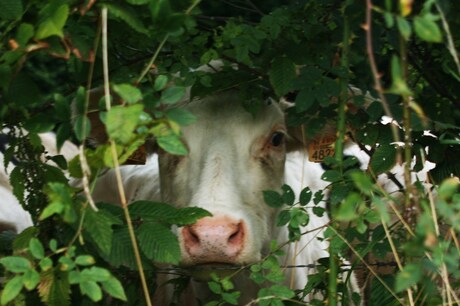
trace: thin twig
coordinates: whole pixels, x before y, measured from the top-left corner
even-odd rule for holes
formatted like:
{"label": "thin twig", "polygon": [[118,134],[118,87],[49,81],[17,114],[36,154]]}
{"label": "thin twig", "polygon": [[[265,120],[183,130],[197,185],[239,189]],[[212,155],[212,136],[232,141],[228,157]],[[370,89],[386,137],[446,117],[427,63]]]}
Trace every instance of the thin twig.
{"label": "thin twig", "polygon": [[[373,5],[371,0],[366,0],[366,22],[364,26],[364,30],[366,31],[366,48],[369,59],[369,63],[374,80],[374,85],[385,113],[388,117],[393,118],[392,114],[387,101],[384,94],[384,90],[380,80],[380,74],[378,71],[375,59],[372,43],[372,13]],[[397,128],[395,125],[391,125],[394,142],[400,142]]]}
{"label": "thin twig", "polygon": [[[155,52],[146,66],[140,75],[135,83],[136,86],[139,85],[142,80],[145,76],[151,69],[164,45],[168,39],[170,35],[171,34],[167,33],[160,43]],[[186,15],[189,15],[194,8],[202,1],[200,0],[196,0],[185,12]]]}
{"label": "thin twig", "polygon": [[[112,156],[115,167],[114,169],[116,176],[117,184],[121,203],[127,223],[128,229],[134,252],[144,294],[146,303],[148,306],[152,306],[150,295],[143,268],[143,266],[132,222],[127,205],[127,201],[122,180],[117,150],[116,149],[116,143],[110,138],[110,143]],[[104,84],[105,99],[107,111],[111,110],[111,104],[109,82],[108,55],[107,28],[107,13],[108,9],[104,6],[102,9],[102,45]]]}

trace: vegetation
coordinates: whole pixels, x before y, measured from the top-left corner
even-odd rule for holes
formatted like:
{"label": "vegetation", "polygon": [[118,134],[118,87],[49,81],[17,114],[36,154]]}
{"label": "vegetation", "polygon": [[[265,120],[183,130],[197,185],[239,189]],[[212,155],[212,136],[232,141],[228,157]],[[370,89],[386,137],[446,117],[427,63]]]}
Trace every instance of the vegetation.
{"label": "vegetation", "polygon": [[[261,305],[296,305],[302,296],[314,291],[322,291],[327,299],[312,301],[313,305],[335,305],[346,291],[337,276],[340,269],[339,254],[356,257],[351,269],[364,269],[369,276],[364,297],[369,305],[459,305],[460,269],[460,196],[458,178],[460,171],[460,63],[458,59],[460,24],[460,2],[444,0],[411,1],[407,0],[351,0],[269,1],[243,0],[204,1],[130,0],[99,1],[89,0],[1,0],[0,5],[0,120],[4,132],[9,134],[10,146],[5,153],[6,161],[15,160],[19,163],[10,176],[14,192],[37,225],[16,236],[9,232],[0,233],[1,304],[41,305],[150,304],[146,283],[155,284],[156,268],[153,262],[177,264],[180,255],[177,240],[169,229],[174,224],[189,224],[208,213],[196,208],[176,209],[166,204],[139,202],[121,208],[97,202],[97,212],[84,193],[69,186],[63,171],[68,170],[73,177],[88,179],[88,189],[104,167],[118,167],[152,135],[162,148],[174,154],[187,154],[180,140],[180,128],[195,120],[189,113],[163,110],[163,106],[178,103],[185,93],[185,88],[193,85],[192,97],[238,86],[244,106],[252,113],[268,98],[287,98],[296,104],[288,113],[289,126],[304,125],[307,138],[313,138],[329,124],[338,128],[335,153],[323,160],[330,168],[322,177],[331,183],[327,201],[333,221],[327,229],[331,258],[319,263],[318,271],[300,293],[283,286],[277,246],[273,246],[271,255],[250,268],[253,281],[273,284],[259,292],[257,303]],[[306,188],[300,196],[300,206],[294,204],[286,185],[281,193],[266,191],[267,204],[284,208],[278,219],[279,226],[288,226],[291,240],[299,239],[299,227],[309,221],[308,215],[325,213],[317,207],[305,209],[312,196],[316,204],[324,197],[321,192],[313,195]],[[123,105],[111,106],[108,99],[99,105],[110,140],[96,149],[89,148],[85,141],[92,130],[87,116],[96,110],[88,109],[87,90],[108,83],[124,101]],[[37,134],[55,131],[60,147],[67,139],[82,144],[83,156],[68,163],[60,156],[50,156],[44,151]],[[396,182],[403,193],[400,197],[387,193],[377,182],[377,175],[386,173],[400,161],[408,161],[404,166],[404,182]],[[207,305],[239,304],[230,278],[214,276],[208,285],[221,299]],[[357,160],[342,155],[344,137],[354,140],[371,155],[369,171],[358,171]],[[410,183],[410,172],[421,170],[428,161],[437,163],[426,182]],[[378,263],[389,256],[394,257],[396,274],[377,276]],[[221,58],[225,65],[221,72],[209,74],[192,69]],[[376,99],[349,94],[350,83]],[[384,114],[392,118],[400,125],[384,125],[379,120]],[[76,99],[75,110],[71,111],[71,102]],[[186,279],[177,282],[178,291]],[[40,161],[44,152],[48,162]]]}

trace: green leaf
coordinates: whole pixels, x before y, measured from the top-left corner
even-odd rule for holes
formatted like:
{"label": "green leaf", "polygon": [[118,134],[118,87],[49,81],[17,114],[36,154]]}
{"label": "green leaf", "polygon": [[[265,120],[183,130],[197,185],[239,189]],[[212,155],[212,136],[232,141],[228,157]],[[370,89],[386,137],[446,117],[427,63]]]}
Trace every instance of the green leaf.
{"label": "green leaf", "polygon": [[322,180],[330,182],[336,182],[341,180],[342,178],[342,176],[340,172],[336,170],[326,170],[321,177]]}
{"label": "green leaf", "polygon": [[307,205],[311,200],[312,198],[312,192],[309,187],[305,187],[301,192],[299,198],[300,204],[303,206]]}
{"label": "green leaf", "polygon": [[75,135],[77,139],[77,140],[82,141],[86,139],[89,135],[91,130],[91,124],[89,118],[84,115],[80,115],[76,117],[76,118],[73,125]]}
{"label": "green leaf", "polygon": [[32,238],[29,243],[29,250],[32,255],[33,256],[37,259],[42,259],[45,257],[45,253],[44,248],[41,242],[36,238]]}
{"label": "green leaf", "polygon": [[137,104],[139,105],[121,106],[115,106],[110,109],[107,114],[106,123],[107,131],[110,137],[117,142],[124,144],[128,144],[133,137],[134,130],[140,121],[140,116],[143,111],[143,105]]}
{"label": "green leaf", "polygon": [[283,185],[282,187],[283,193],[282,197],[285,204],[289,205],[290,206],[294,205],[295,200],[295,196],[294,192],[291,187],[287,185]]}
{"label": "green leaf", "polygon": [[295,296],[295,295],[294,291],[285,286],[279,285],[273,285],[270,289],[271,293],[275,296],[284,299],[289,299]]}
{"label": "green leaf", "polygon": [[238,299],[240,295],[240,292],[236,292],[228,293],[224,292],[223,294],[222,292],[222,297],[224,301],[232,305],[238,305]]}
{"label": "green leaf", "polygon": [[41,273],[41,287],[39,284],[38,289],[41,299],[46,305],[55,306],[65,306],[69,305],[70,297],[70,284],[68,280],[68,276],[67,272],[63,272],[56,269],[52,269]]}
{"label": "green leaf", "polygon": [[181,108],[174,108],[176,109],[171,109],[166,111],[166,116],[168,119],[173,121],[177,123],[182,126],[185,126],[195,122],[196,118],[193,114],[186,110]]}
{"label": "green leaf", "polygon": [[119,95],[122,100],[130,104],[131,104],[135,103],[143,99],[142,93],[138,88],[133,86],[129,84],[116,84],[112,86],[113,90]]}
{"label": "green leaf", "polygon": [[138,16],[137,11],[127,6],[120,5],[112,3],[103,3],[109,10],[110,14],[122,20],[127,24],[133,29],[138,32],[144,34],[148,34],[148,31],[142,22],[142,17]]}
{"label": "green leaf", "polygon": [[156,91],[160,91],[164,89],[168,82],[168,77],[165,75],[160,75],[155,79],[154,86],[154,90]]}
{"label": "green leaf", "polygon": [[170,87],[163,91],[160,100],[161,103],[166,104],[173,104],[179,102],[186,92],[185,87],[175,86],[174,87]]}
{"label": "green leaf", "polygon": [[349,221],[354,220],[357,216],[357,209],[358,207],[363,201],[361,197],[358,193],[353,193],[349,194],[343,203],[341,203],[337,211],[335,218],[336,219],[340,221]]}
{"label": "green leaf", "polygon": [[266,191],[263,191],[263,195],[265,203],[269,206],[271,207],[278,208],[282,207],[284,203],[284,201],[282,197],[278,192],[270,190]]}
{"label": "green leaf", "polygon": [[187,207],[178,209],[168,204],[148,201],[137,201],[128,206],[131,216],[140,217],[153,221],[157,221],[165,223],[174,224],[181,226],[195,223],[199,219],[208,216],[212,216],[209,212],[201,208],[195,207]]}
{"label": "green leaf", "polygon": [[102,291],[98,284],[96,282],[90,281],[83,281],[79,284],[81,292],[83,295],[87,295],[92,301],[97,302],[101,300],[102,298]]}
{"label": "green leaf", "polygon": [[95,264],[95,260],[93,256],[89,255],[80,255],[75,259],[75,263],[78,265],[83,266],[89,266]]}
{"label": "green leaf", "polygon": [[127,0],[128,3],[135,5],[143,5],[148,4],[152,1],[150,0]]}
{"label": "green leaf", "polygon": [[374,185],[369,176],[368,176],[364,173],[360,171],[355,171],[350,174],[350,176],[354,183],[359,190],[365,194],[370,196],[373,193]]}
{"label": "green leaf", "polygon": [[295,107],[298,113],[299,112],[303,112],[308,110],[314,104],[315,100],[316,100],[315,95],[311,89],[307,89],[302,89],[297,96],[295,100]]}
{"label": "green leaf", "polygon": [[182,142],[179,135],[176,133],[168,126],[165,124],[161,123],[155,127],[151,130],[153,134],[156,138],[157,143],[161,148],[170,153],[176,155],[185,155],[189,153],[187,149]]}
{"label": "green leaf", "polygon": [[442,34],[440,29],[434,19],[435,16],[430,14],[426,14],[422,16],[416,16],[414,19],[414,30],[418,37],[425,41],[438,43],[442,42]]}
{"label": "green leaf", "polygon": [[105,210],[100,210],[96,212],[91,208],[87,207],[83,224],[83,228],[85,229],[84,234],[89,236],[93,242],[95,242],[97,246],[101,251],[104,255],[109,255],[112,247],[113,231],[112,226],[122,224],[121,220],[118,219]]}
{"label": "green leaf", "polygon": [[122,285],[119,280],[112,276],[107,280],[101,283],[104,290],[111,296],[115,298],[119,299],[123,301],[127,301],[127,298],[124,290]]}
{"label": "green leaf", "polygon": [[392,74],[392,85],[389,91],[392,93],[405,96],[409,96],[413,94],[412,93],[408,86],[404,77],[403,76],[402,70],[400,64],[400,60],[397,56],[393,55],[392,58],[391,62]]}
{"label": "green leaf", "polygon": [[93,267],[85,269],[80,273],[81,277],[81,279],[85,281],[98,282],[103,282],[109,280],[112,276],[108,269],[94,266]]}
{"label": "green leaf", "polygon": [[139,239],[139,244],[141,249],[148,258],[156,262],[178,264],[181,258],[181,253],[178,241],[176,235],[173,234],[170,229],[160,224],[152,222],[146,222],[141,225],[137,231],[137,235]]}
{"label": "green leaf", "polygon": [[374,173],[376,175],[380,174],[389,170],[395,165],[396,161],[396,149],[394,145],[380,145],[375,151],[370,161],[369,167]]}
{"label": "green leaf", "polygon": [[395,291],[400,292],[409,288],[414,285],[421,279],[423,274],[423,270],[421,266],[416,264],[406,264],[408,265],[404,266],[402,270],[397,274],[395,284]]}
{"label": "green leaf", "polygon": [[51,36],[57,36],[63,39],[64,35],[63,30],[69,14],[69,9],[68,5],[64,4],[53,11],[51,15],[46,18],[38,27],[35,37],[37,40],[41,40],[47,38]]}
{"label": "green leaf", "polygon": [[13,278],[7,282],[2,292],[1,298],[0,301],[2,305],[6,305],[7,303],[11,301],[19,294],[22,289],[23,285],[23,277],[18,275]]}
{"label": "green leaf", "polygon": [[[26,23],[22,23],[19,27],[19,28],[16,35],[16,39],[20,46],[22,47],[26,47],[26,46],[29,41],[34,35],[34,29],[33,25]],[[17,0],[14,2],[21,3],[21,1]],[[1,9],[0,7],[0,11],[1,13]]]}
{"label": "green leaf", "polygon": [[269,73],[270,82],[274,88],[275,92],[278,96],[282,96],[288,93],[292,88],[292,81],[296,78],[295,67],[294,63],[290,59],[286,57],[277,57],[272,63]]}
{"label": "green leaf", "polygon": [[397,25],[399,30],[401,34],[405,39],[405,40],[409,40],[410,37],[412,32],[411,26],[409,22],[404,18],[400,16],[397,16],[396,19]]}
{"label": "green leaf", "polygon": [[14,273],[22,273],[27,271],[32,268],[32,266],[29,260],[23,257],[17,256],[9,256],[0,259],[0,264],[2,264],[5,268],[7,270]]}
{"label": "green leaf", "polygon": [[22,15],[24,10],[23,8],[23,4],[22,0],[4,0],[0,1],[0,17],[1,19],[10,20],[14,20],[19,19]]}
{"label": "green leaf", "polygon": [[112,266],[117,267],[123,265],[135,270],[137,267],[131,240],[127,227],[122,227],[114,230],[113,234],[112,245],[110,254],[107,258],[107,260]]}
{"label": "green leaf", "polygon": [[30,269],[23,274],[23,282],[26,289],[30,291],[31,290],[33,289],[39,284],[40,280],[40,274],[36,271],[34,269]]}
{"label": "green leaf", "polygon": [[283,226],[287,224],[288,224],[291,219],[291,216],[289,210],[282,210],[279,214],[277,218],[277,226]]}

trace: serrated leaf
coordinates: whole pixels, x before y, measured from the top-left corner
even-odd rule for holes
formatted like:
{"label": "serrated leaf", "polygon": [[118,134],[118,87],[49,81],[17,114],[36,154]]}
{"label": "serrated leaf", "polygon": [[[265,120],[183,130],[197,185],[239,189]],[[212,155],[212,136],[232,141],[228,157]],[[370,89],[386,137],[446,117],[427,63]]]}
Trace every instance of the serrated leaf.
{"label": "serrated leaf", "polygon": [[131,104],[135,103],[143,99],[142,92],[139,90],[140,89],[129,84],[114,84],[112,87],[114,91],[115,92],[119,95],[122,100],[130,104]]}
{"label": "serrated leaf", "polygon": [[140,247],[144,253],[149,259],[162,263],[170,263],[175,264],[179,263],[181,257],[181,253],[178,241],[176,235],[173,234],[170,229],[160,224],[152,222],[146,222],[141,225],[137,231]]}
{"label": "serrated leaf", "polygon": [[[29,41],[34,35],[34,29],[33,25],[26,23],[22,23],[19,27],[16,35],[16,39],[17,41],[22,47],[26,47],[26,46]],[[17,2],[22,2],[20,1],[14,1]]]}
{"label": "serrated leaf", "polygon": [[212,216],[209,212],[201,208],[195,207],[187,207],[178,209],[168,204],[148,201],[137,201],[129,205],[129,210],[131,215],[154,221],[160,221],[165,223],[174,224],[181,226],[195,223],[197,220],[207,216]]}
{"label": "serrated leaf", "polygon": [[22,15],[24,10],[23,8],[23,4],[22,0],[4,0],[0,1],[0,17],[1,19],[10,20],[14,20],[19,19]]}
{"label": "serrated leaf", "polygon": [[69,9],[68,5],[64,4],[53,11],[51,15],[46,17],[43,22],[39,24],[35,37],[37,40],[41,40],[47,38],[51,36],[57,36],[63,39],[64,35],[63,30],[69,14]]}
{"label": "serrated leaf", "polygon": [[40,274],[36,271],[34,269],[30,269],[23,274],[23,283],[26,289],[30,291],[31,290],[33,289],[39,284],[40,280]]}
{"label": "serrated leaf", "polygon": [[97,242],[97,247],[106,255],[110,254],[110,251],[112,247],[113,231],[112,226],[123,223],[108,212],[103,210],[96,212],[90,208],[87,208],[83,224],[84,229],[85,229],[84,233],[90,237],[96,244]]}
{"label": "serrated leaf", "polygon": [[112,276],[107,280],[101,283],[104,290],[111,296],[115,298],[119,299],[123,301],[127,301],[127,298],[124,290],[122,285],[119,280]]}
{"label": "serrated leaf", "polygon": [[116,4],[112,3],[103,3],[108,9],[110,14],[116,17],[121,19],[133,29],[139,33],[148,34],[148,31],[144,25],[141,21],[143,19],[138,16],[136,11],[129,7]]}
{"label": "serrated leaf", "polygon": [[27,271],[32,268],[32,266],[29,260],[23,257],[17,256],[9,256],[0,259],[0,264],[2,264],[5,268],[7,270],[14,273],[22,273]]}
{"label": "serrated leaf", "polygon": [[88,296],[92,301],[97,302],[101,300],[102,298],[102,291],[98,284],[96,282],[90,281],[83,281],[79,283],[81,293]]}
{"label": "serrated leaf", "polygon": [[53,269],[41,274],[41,280],[38,289],[41,300],[48,305],[53,306],[66,306],[70,304],[70,284],[68,280],[68,273],[59,271]]}
{"label": "serrated leaf", "polygon": [[140,121],[140,117],[143,111],[143,105],[137,104],[139,105],[121,106],[115,106],[110,109],[107,113],[106,122],[107,131],[110,137],[117,142],[121,144],[128,144],[133,137],[134,130]]}
{"label": "serrated leaf", "polygon": [[314,104],[315,100],[316,100],[315,95],[311,89],[302,89],[297,96],[295,100],[295,105],[297,112],[304,112],[308,110]]}
{"label": "serrated leaf", "polygon": [[417,283],[421,278],[423,274],[423,270],[421,266],[420,265],[412,264],[408,264],[396,275],[395,288],[396,292],[400,292],[409,288]]}
{"label": "serrated leaf", "polygon": [[263,195],[265,203],[269,206],[271,207],[278,208],[283,206],[284,202],[283,198],[282,197],[278,192],[270,190],[266,191],[263,191]]}
{"label": "serrated leaf", "polygon": [[22,289],[23,285],[23,277],[18,275],[17,275],[6,283],[5,287],[3,289],[0,301],[2,305],[6,305],[7,303],[11,301],[19,294]]}
{"label": "serrated leaf", "polygon": [[292,88],[291,82],[296,78],[295,67],[294,63],[290,59],[286,57],[278,57],[272,62],[269,74],[270,83],[271,83],[275,91],[278,96],[282,96],[288,93]]}
{"label": "serrated leaf", "polygon": [[418,37],[425,41],[430,42],[434,42],[438,43],[442,42],[442,34],[440,28],[434,20],[433,15],[428,14],[421,16],[416,16],[414,19],[414,30]]}
{"label": "serrated leaf", "polygon": [[43,246],[41,242],[36,238],[32,238],[29,243],[29,250],[32,255],[33,256],[37,259],[43,259],[45,255],[44,247]]}
{"label": "serrated leaf", "polygon": [[396,161],[396,149],[394,145],[380,145],[375,151],[370,161],[369,167],[374,173],[376,175],[380,174],[389,170],[395,165]]}
{"label": "serrated leaf", "polygon": [[135,258],[131,240],[127,227],[122,227],[124,228],[115,229],[113,233],[112,245],[110,255],[105,258],[113,267],[125,266],[135,270],[137,269],[136,259]]}

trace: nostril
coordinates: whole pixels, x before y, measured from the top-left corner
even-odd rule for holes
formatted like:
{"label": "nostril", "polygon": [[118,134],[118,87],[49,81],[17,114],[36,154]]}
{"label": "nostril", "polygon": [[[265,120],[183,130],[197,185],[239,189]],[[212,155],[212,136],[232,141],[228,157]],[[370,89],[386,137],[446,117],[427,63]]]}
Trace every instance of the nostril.
{"label": "nostril", "polygon": [[200,240],[199,236],[191,226],[187,226],[183,228],[183,233],[182,233],[184,238],[190,246],[191,245],[198,245],[200,244]]}
{"label": "nostril", "polygon": [[239,223],[238,223],[233,233],[229,236],[228,241],[228,243],[234,245],[238,245],[242,243],[243,238],[244,234],[244,230],[241,222]]}

